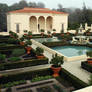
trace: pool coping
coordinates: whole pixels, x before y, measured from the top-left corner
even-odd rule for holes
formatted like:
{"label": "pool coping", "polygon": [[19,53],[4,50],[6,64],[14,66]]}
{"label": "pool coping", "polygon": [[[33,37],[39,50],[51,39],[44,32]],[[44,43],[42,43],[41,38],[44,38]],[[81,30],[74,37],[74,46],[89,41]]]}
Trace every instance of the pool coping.
{"label": "pool coping", "polygon": [[81,60],[84,59],[82,60],[87,59],[87,56],[85,55],[78,56],[68,57],[59,52],[52,49],[44,45],[43,44],[36,41],[32,39],[31,38],[32,43],[40,47],[49,52],[53,54],[57,54],[56,53],[60,56],[64,56],[64,61],[76,61]]}

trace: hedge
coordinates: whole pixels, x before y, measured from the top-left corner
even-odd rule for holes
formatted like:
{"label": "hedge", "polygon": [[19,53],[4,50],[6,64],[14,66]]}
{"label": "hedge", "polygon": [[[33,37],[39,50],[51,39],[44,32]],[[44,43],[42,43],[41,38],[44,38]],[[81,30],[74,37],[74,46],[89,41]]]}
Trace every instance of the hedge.
{"label": "hedge", "polygon": [[6,70],[13,69],[26,67],[39,65],[46,64],[48,64],[48,59],[46,58],[42,58],[44,59],[38,59],[26,60],[22,62],[23,61],[18,62],[14,62],[10,63],[12,62],[6,63],[4,63],[0,64],[0,70],[3,71],[1,70]]}
{"label": "hedge", "polygon": [[43,69],[32,71],[19,73],[15,74],[17,73],[9,75],[8,74],[4,75],[1,76],[3,77],[0,77],[0,84],[5,84],[9,82],[17,81],[22,80],[31,80],[36,77],[39,76],[44,76],[51,75],[51,73],[50,69],[46,68],[48,69]]}
{"label": "hedge", "polygon": [[87,61],[83,61],[85,62],[81,62],[81,67],[89,72],[91,72],[92,74],[92,65],[87,63]]}
{"label": "hedge", "polygon": [[0,50],[7,50],[12,49],[10,50],[20,48],[25,48],[23,46],[19,45],[10,45],[8,46],[0,46]]}
{"label": "hedge", "polygon": [[61,41],[57,42],[44,42],[41,44],[45,45],[49,47],[60,46],[64,46],[70,44],[68,42],[64,42]]}
{"label": "hedge", "polygon": [[[4,84],[10,82],[22,80],[31,80],[36,77],[39,76],[43,76],[52,75],[52,72],[50,68],[45,68],[47,69],[42,69],[33,71],[25,72],[14,74],[9,74],[11,75],[5,74],[7,75],[2,75],[2,77],[0,79],[0,84]],[[83,88],[88,86],[88,84],[87,84],[76,77],[64,69],[62,67],[62,69],[60,73],[60,78],[62,78],[72,84],[72,86],[73,86],[77,89]]]}
{"label": "hedge", "polygon": [[84,82],[75,76],[70,73],[66,70],[62,68],[61,72],[60,73],[61,79],[63,76],[63,78],[72,84],[75,88],[80,89],[88,86],[88,84]]}

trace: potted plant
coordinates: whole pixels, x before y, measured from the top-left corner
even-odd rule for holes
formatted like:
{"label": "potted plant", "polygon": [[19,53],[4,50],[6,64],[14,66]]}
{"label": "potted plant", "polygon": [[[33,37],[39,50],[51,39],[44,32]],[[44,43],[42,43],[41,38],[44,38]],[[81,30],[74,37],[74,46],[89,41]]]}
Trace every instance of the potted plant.
{"label": "potted plant", "polygon": [[92,51],[88,51],[87,50],[86,55],[90,57],[87,58],[87,62],[90,64],[92,64]]}
{"label": "potted plant", "polygon": [[24,37],[20,37],[22,38],[19,38],[20,45],[24,45],[24,41],[23,43],[24,39]]}
{"label": "potted plant", "polygon": [[44,34],[44,29],[42,29],[40,30],[42,37]]}
{"label": "potted plant", "polygon": [[24,30],[24,35],[27,35],[28,31],[26,30]]}
{"label": "potted plant", "polygon": [[53,34],[56,34],[56,29],[53,29]]}
{"label": "potted plant", "polygon": [[27,51],[27,54],[30,54],[31,48],[32,50],[31,44],[32,46],[32,42],[30,40],[26,40],[24,45]]}
{"label": "potted plant", "polygon": [[9,32],[10,37],[13,37],[13,33],[14,32],[10,31]]}
{"label": "potted plant", "polygon": [[56,54],[54,55],[53,55],[50,63],[52,64],[51,68],[54,73],[53,76],[55,77],[59,76],[59,72],[61,69],[61,64],[65,63],[64,62],[63,58],[65,58],[63,56],[59,56]]}
{"label": "potted plant", "polygon": [[36,50],[36,56],[38,59],[43,58],[44,58],[43,52],[45,51],[41,48],[39,47],[37,47]]}
{"label": "potted plant", "polygon": [[30,30],[28,33],[28,37],[31,38],[32,38],[32,32]]}
{"label": "potted plant", "polygon": [[10,37],[15,38],[13,39],[18,39],[18,37],[17,33],[10,31],[9,32]]}
{"label": "potted plant", "polygon": [[47,31],[48,35],[49,38],[51,35],[50,36],[51,32],[49,31]]}

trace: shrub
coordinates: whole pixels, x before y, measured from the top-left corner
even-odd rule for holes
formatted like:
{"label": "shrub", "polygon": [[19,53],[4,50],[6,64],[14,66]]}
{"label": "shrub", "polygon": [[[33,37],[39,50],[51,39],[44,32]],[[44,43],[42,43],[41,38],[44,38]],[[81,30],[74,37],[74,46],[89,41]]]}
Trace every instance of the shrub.
{"label": "shrub", "polygon": [[9,82],[0,86],[3,88],[7,88],[18,85],[23,84],[27,83],[26,82],[26,80],[19,80],[21,81],[17,81]]}
{"label": "shrub", "polygon": [[18,57],[12,57],[7,60],[12,61],[16,62],[14,61],[20,61],[22,59]]}
{"label": "shrub", "polygon": [[[16,62],[8,63],[4,63],[0,64],[0,70],[6,70],[13,69],[26,67],[39,65],[48,64],[48,59],[46,58],[42,58],[44,59],[38,59],[26,60],[22,62]],[[10,58],[10,60],[11,60],[11,59]]]}
{"label": "shrub", "polygon": [[7,42],[10,43],[16,44],[14,43],[18,44],[19,42],[19,40],[13,38],[9,38]]}
{"label": "shrub", "polygon": [[5,61],[6,57],[6,55],[2,54],[0,54],[0,61]]}
{"label": "shrub", "polygon": [[89,85],[92,85],[92,75],[90,76]]}
{"label": "shrub", "polygon": [[39,76],[32,79],[31,82],[35,82],[43,80],[51,79],[53,77],[49,75],[45,76]]}
{"label": "shrub", "polygon": [[53,55],[50,63],[54,65],[56,67],[62,66],[60,65],[64,63],[63,57],[64,58],[63,56],[59,56],[56,54],[54,55]]}
{"label": "shrub", "polygon": [[43,54],[44,51],[43,48],[37,47],[36,50],[36,54],[39,55]]}
{"label": "shrub", "polygon": [[12,53],[12,56],[16,56],[15,57],[23,55],[25,53],[25,49],[14,49]]}
{"label": "shrub", "polygon": [[81,67],[86,70],[92,73],[92,64],[90,64],[85,61],[83,62],[81,62]]}
{"label": "shrub", "polygon": [[31,80],[37,76],[42,76],[51,75],[51,73],[50,69],[46,68],[47,69],[43,69],[32,71],[24,72],[11,74],[9,76],[8,74],[4,75],[0,78],[0,86],[2,84],[6,84],[6,83],[15,81],[24,80]]}
{"label": "shrub", "polygon": [[84,82],[75,76],[70,73],[66,70],[62,68],[61,72],[60,73],[60,77],[64,78],[66,80],[71,83],[74,87],[78,89],[83,88],[88,86],[88,84]]}

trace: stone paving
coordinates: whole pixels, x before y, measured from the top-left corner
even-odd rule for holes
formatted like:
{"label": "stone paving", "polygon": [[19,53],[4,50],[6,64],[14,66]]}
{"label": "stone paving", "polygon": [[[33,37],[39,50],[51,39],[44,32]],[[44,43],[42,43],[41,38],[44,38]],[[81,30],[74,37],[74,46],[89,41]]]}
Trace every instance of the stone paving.
{"label": "stone paving", "polygon": [[[87,83],[88,83],[89,78],[91,74],[92,73],[88,72],[85,70],[81,68],[81,63],[82,59],[81,61],[77,61],[65,62],[64,63],[62,66],[68,71],[83,81]],[[27,67],[18,69],[14,69],[10,70],[0,71],[0,74],[11,74],[19,72],[23,72],[36,70],[40,69],[49,68],[50,66],[50,64],[45,64],[47,65],[42,65],[30,67]],[[46,51],[44,51],[44,55],[49,58],[49,62],[51,60],[52,56],[52,54]],[[37,46],[33,44],[32,47],[35,49]],[[83,59],[83,61],[84,61],[84,60]]]}
{"label": "stone paving", "polygon": [[[56,89],[55,89],[54,85],[55,85],[61,89],[59,90],[64,90],[64,92],[69,92],[73,89],[70,88],[72,87],[66,88],[57,81],[57,80],[53,78],[51,79],[46,80],[35,82],[33,82],[33,83],[28,80],[29,81],[25,84],[23,84],[11,87],[12,91],[13,92],[60,92]],[[4,89],[2,89],[1,92],[6,92],[6,88]]]}
{"label": "stone paving", "polygon": [[[81,61],[85,61],[85,58],[84,60],[76,61],[64,62],[65,63],[61,66],[71,73],[77,77],[81,80],[87,83],[88,83],[89,78],[91,74],[91,73],[81,68]],[[44,51],[44,55],[49,58],[49,62],[51,60],[52,56],[52,54],[46,51]],[[34,48],[38,47],[37,46],[33,44],[32,47]]]}

